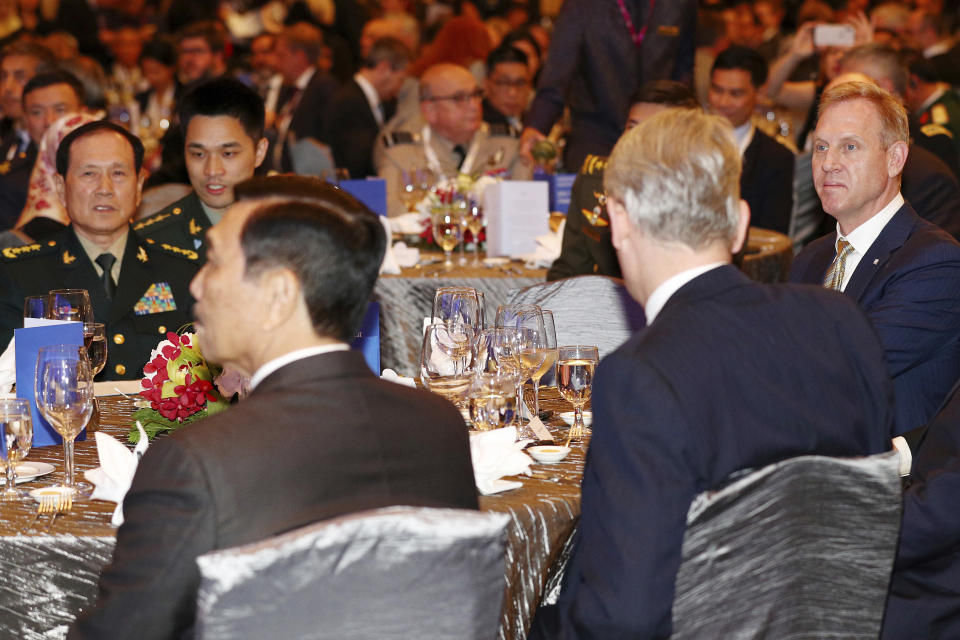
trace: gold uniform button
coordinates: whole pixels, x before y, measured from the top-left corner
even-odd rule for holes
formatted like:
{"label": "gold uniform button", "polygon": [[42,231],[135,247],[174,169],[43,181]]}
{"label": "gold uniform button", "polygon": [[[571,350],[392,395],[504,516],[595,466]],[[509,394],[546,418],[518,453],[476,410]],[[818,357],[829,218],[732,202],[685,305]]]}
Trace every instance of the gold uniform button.
{"label": "gold uniform button", "polygon": [[126,367],[122,364],[118,364],[115,368],[115,372],[119,375],[124,375],[126,371]]}
{"label": "gold uniform button", "polygon": [[173,209],[172,212],[174,215],[178,215],[182,213],[182,209],[178,207],[177,207]]}
{"label": "gold uniform button", "polygon": [[164,325],[160,325],[158,328],[158,332],[159,334],[163,334],[165,335],[167,331],[167,329]]}
{"label": "gold uniform button", "polygon": [[125,338],[123,334],[114,334],[113,340],[117,345],[121,345],[125,342]]}

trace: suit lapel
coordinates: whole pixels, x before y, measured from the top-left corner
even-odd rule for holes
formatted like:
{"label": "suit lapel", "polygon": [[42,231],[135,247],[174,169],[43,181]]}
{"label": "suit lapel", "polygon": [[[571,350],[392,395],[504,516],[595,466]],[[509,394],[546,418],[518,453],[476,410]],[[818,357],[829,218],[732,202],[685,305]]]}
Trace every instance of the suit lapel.
{"label": "suit lapel", "polygon": [[151,278],[150,259],[138,237],[131,229],[129,233],[121,266],[120,276],[116,291],[110,307],[109,322],[114,324],[126,315],[143,295],[152,283]]}
{"label": "suit lapel", "polygon": [[894,252],[901,247],[910,235],[917,222],[918,217],[909,205],[905,203],[890,220],[862,258],[844,290],[845,294],[859,301],[867,290],[872,280]]}

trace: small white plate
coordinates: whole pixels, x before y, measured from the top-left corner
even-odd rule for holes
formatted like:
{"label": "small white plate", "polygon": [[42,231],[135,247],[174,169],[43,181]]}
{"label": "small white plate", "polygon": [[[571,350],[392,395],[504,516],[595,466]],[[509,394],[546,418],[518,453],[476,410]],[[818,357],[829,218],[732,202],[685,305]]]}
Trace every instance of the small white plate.
{"label": "small white plate", "polygon": [[44,487],[32,490],[28,493],[33,499],[39,503],[44,498],[55,498],[59,496],[68,497],[66,496],[71,496],[76,492],[72,489],[64,487],[53,486],[51,487]]}
{"label": "small white plate", "polygon": [[552,463],[561,461],[568,455],[571,449],[568,447],[551,445],[532,446],[524,450],[528,453],[536,460],[541,463]]}
{"label": "small white plate", "polygon": [[510,258],[506,257],[488,257],[483,260],[483,264],[490,267],[507,265],[511,262]]}
{"label": "small white plate", "polygon": [[[575,418],[573,411],[569,411],[558,414],[561,419],[569,425],[572,426],[574,422]],[[592,411],[588,410],[583,411],[583,416],[584,422],[586,426],[590,426],[592,423]]]}
{"label": "small white plate", "polygon": [[17,475],[17,484],[27,482],[50,473],[55,469],[54,465],[43,462],[32,461],[18,464],[16,469]]}

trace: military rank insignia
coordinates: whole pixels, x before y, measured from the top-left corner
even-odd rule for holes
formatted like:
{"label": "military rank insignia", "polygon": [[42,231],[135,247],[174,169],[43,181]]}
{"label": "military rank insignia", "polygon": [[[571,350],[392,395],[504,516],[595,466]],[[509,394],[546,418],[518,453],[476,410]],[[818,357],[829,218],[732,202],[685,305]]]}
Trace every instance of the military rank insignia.
{"label": "military rank insignia", "polygon": [[203,231],[203,227],[197,224],[194,219],[190,219],[188,227],[190,235],[197,235]]}
{"label": "military rank insignia", "polygon": [[62,259],[63,263],[67,265],[72,264],[77,258],[65,250],[62,255]]}
{"label": "military rank insignia", "polygon": [[143,247],[138,247],[138,251],[136,255],[137,258],[140,262],[145,263],[148,261],[148,257]]}
{"label": "military rank insignia", "polygon": [[170,285],[166,282],[152,283],[150,286],[133,308],[135,315],[146,315],[176,310],[177,308]]}

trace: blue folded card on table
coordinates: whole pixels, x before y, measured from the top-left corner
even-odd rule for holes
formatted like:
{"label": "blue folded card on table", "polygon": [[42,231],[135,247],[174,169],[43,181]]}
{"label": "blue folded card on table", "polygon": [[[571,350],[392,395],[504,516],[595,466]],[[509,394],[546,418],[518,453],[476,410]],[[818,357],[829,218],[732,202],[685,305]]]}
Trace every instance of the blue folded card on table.
{"label": "blue folded card on table", "polygon": [[367,309],[360,329],[351,345],[352,349],[361,351],[368,365],[376,375],[380,376],[380,351],[379,302],[370,302]]}
{"label": "blue folded card on table", "polygon": [[[39,349],[45,346],[64,344],[83,346],[83,326],[79,321],[61,324],[15,329],[16,385],[17,397],[30,400],[33,424],[33,448],[62,444],[62,438],[38,411],[35,400],[35,386],[36,366]],[[85,428],[75,440],[80,441],[87,439]]]}
{"label": "blue folded card on table", "polygon": [[372,178],[361,180],[341,180],[338,185],[380,216],[387,216],[387,200],[386,183],[384,179],[380,178]]}
{"label": "blue folded card on table", "polygon": [[534,180],[547,182],[549,186],[549,211],[566,214],[568,212],[573,184],[577,174],[548,174],[541,169],[537,169],[534,173]]}

